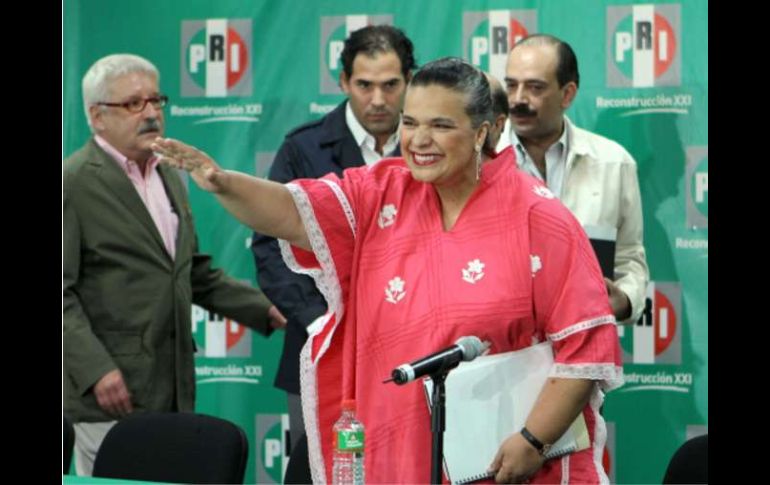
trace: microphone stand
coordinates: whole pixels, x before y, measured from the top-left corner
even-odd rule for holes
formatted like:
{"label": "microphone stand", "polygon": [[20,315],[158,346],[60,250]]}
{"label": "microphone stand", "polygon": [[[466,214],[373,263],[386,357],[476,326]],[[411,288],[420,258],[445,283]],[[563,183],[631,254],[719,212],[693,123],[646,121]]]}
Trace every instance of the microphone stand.
{"label": "microphone stand", "polygon": [[[443,434],[445,429],[446,413],[445,402],[446,398],[445,381],[449,372],[460,364],[460,360],[455,360],[444,358],[439,367],[428,375],[433,383],[430,406],[431,412],[432,447],[431,458],[431,483],[440,485],[442,481],[443,449]],[[400,385],[409,382],[404,375],[400,375],[398,367],[387,380],[382,383],[395,382]],[[465,360],[472,360],[481,351],[480,350],[470,358]],[[480,345],[481,341],[474,337]],[[485,349],[489,347],[487,343]]]}
{"label": "microphone stand", "polygon": [[433,382],[431,405],[431,419],[432,441],[431,466],[431,484],[442,484],[443,442],[443,435],[445,428],[445,380],[448,374],[449,369],[441,369],[430,376]]}
{"label": "microphone stand", "polygon": [[460,362],[456,361],[452,363],[445,363],[439,368],[429,375],[433,383],[431,403],[432,456],[431,465],[431,483],[440,485],[442,481],[443,447],[443,435],[445,428],[445,417],[446,413],[445,404],[446,399],[445,386],[445,381],[450,370],[458,366]]}

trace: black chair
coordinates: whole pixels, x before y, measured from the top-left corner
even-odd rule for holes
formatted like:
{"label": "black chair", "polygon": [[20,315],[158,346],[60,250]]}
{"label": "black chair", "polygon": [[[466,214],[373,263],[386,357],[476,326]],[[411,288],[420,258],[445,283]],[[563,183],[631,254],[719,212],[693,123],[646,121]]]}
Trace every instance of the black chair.
{"label": "black chair", "polygon": [[75,432],[72,423],[63,415],[63,474],[67,474],[70,469],[73,452],[75,437]]}
{"label": "black chair", "polygon": [[93,471],[94,477],[182,483],[216,483],[239,484],[243,483],[248,451],[248,441],[242,429],[229,421],[205,415],[190,413],[144,413],[132,415],[119,421],[107,434],[96,456]]}
{"label": "black chair", "polygon": [[662,482],[664,484],[708,484],[708,433],[691,439],[685,442],[674,454],[669,464]]}

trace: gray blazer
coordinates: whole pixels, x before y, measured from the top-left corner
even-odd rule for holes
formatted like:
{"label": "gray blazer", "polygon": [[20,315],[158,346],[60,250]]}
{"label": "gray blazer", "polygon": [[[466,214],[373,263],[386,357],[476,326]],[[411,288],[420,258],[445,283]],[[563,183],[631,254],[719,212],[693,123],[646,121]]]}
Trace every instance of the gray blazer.
{"label": "gray blazer", "polygon": [[249,326],[266,335],[271,332],[267,311],[271,304],[259,290],[235,280],[210,266],[210,256],[197,253],[197,240],[187,194],[178,173],[163,164],[158,169],[179,222],[175,259],[171,258],[151,217],[135,188],[121,167],[92,140],[63,162],[63,287],[64,413],[74,421],[105,421],[115,419],[100,408],[92,391],[93,385],[109,371],[120,368],[131,394],[135,411],[193,411],[195,395],[194,366],[194,345],[191,329],[191,303]]}

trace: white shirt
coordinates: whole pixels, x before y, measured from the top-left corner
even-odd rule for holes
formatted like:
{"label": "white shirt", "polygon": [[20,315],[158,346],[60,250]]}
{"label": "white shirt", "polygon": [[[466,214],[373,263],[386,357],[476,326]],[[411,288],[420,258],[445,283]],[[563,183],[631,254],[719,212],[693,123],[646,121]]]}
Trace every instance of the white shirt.
{"label": "white shirt", "polygon": [[[565,116],[565,128],[566,140],[563,172],[558,177],[559,187],[558,196],[584,227],[616,228],[615,283],[629,298],[632,309],[631,316],[621,323],[636,322],[644,309],[649,272],[643,240],[643,219],[636,161],[620,144],[599,135],[577,127]],[[510,144],[515,135],[511,128],[510,137],[502,136],[497,148],[498,152]],[[516,153],[518,166],[526,170],[527,163],[517,148]],[[556,178],[548,166],[548,187],[557,194],[552,185]],[[534,175],[542,180],[535,169]],[[514,148],[519,141],[514,140]]]}
{"label": "white shirt", "polygon": [[141,173],[139,166],[136,162],[126,157],[99,135],[94,135],[95,142],[109,155],[115,160],[131,181],[155,224],[170,257],[174,260],[175,254],[175,248],[179,225],[179,221],[168,196],[162,179],[158,171],[158,165],[159,161],[157,157],[151,157],[145,165],[145,174]]}
{"label": "white shirt", "polygon": [[376,140],[360,123],[355,116],[349,101],[346,105],[346,123],[360,149],[366,165],[371,165],[392,153],[396,148],[399,142],[400,123],[393,134],[389,138],[383,147],[382,155],[375,150],[376,144]]}
{"label": "white shirt", "polygon": [[562,199],[562,189],[566,168],[567,154],[569,150],[569,131],[566,126],[568,122],[565,117],[565,125],[561,137],[545,151],[546,177],[541,174],[534,161],[529,155],[525,148],[516,135],[515,130],[511,129],[510,132],[511,143],[516,150],[517,157],[516,157],[519,167],[527,173],[545,182],[547,186],[558,198]]}

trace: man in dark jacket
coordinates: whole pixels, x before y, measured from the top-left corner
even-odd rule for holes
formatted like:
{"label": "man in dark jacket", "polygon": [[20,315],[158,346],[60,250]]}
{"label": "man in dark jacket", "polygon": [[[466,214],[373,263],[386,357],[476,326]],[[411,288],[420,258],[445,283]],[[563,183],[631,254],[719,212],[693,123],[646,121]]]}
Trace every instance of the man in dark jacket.
{"label": "man in dark jacket", "polygon": [[[269,174],[270,180],[285,183],[298,178],[317,178],[333,172],[341,176],[344,169],[377,162],[381,158],[400,154],[398,130],[406,85],[415,66],[412,43],[401,30],[387,25],[365,27],[352,33],[345,43],[341,56],[343,71],[340,75],[340,84],[348,99],[320,120],[305,124],[289,132],[278,151]],[[299,353],[308,336],[307,327],[327,310],[326,302],[310,277],[293,273],[284,265],[276,239],[255,234],[252,243],[260,287],[288,319],[283,352],[275,385],[287,391],[290,420],[290,438],[292,448],[304,433],[301,408],[299,378]]]}

